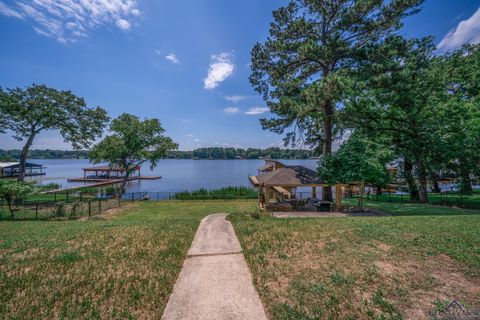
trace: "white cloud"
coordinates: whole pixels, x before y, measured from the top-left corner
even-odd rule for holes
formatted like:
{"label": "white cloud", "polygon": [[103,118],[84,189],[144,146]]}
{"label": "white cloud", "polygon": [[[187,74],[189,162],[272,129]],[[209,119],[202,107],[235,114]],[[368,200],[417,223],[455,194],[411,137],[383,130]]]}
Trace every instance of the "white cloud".
{"label": "white cloud", "polygon": [[467,43],[480,43],[480,7],[471,17],[467,19],[460,22],[455,29],[452,30],[446,35],[444,37],[438,45],[437,48],[442,51],[455,49]]}
{"label": "white cloud", "polygon": [[0,0],[0,14],[11,17],[32,21],[33,27],[37,33],[57,40],[62,43],[71,43],[83,37],[88,37],[88,33],[103,26],[114,25],[123,30],[129,30],[131,27],[131,19],[140,15],[136,0],[60,0],[56,1],[52,0],[20,0],[8,5]]}
{"label": "white cloud", "polygon": [[200,142],[200,139],[197,138],[193,140],[196,142]]}
{"label": "white cloud", "polygon": [[229,108],[225,108],[223,111],[228,114],[234,114],[240,112],[240,109],[235,107],[227,107]]}
{"label": "white cloud", "polygon": [[191,134],[186,134],[186,137],[193,137],[195,135]]}
{"label": "white cloud", "polygon": [[0,13],[4,15],[9,17],[13,17],[21,19],[23,19],[23,15],[20,12],[9,7],[2,2],[0,2]]}
{"label": "white cloud", "polygon": [[225,99],[230,102],[235,103],[246,99],[250,97],[251,96],[234,95],[232,96],[226,96]]}
{"label": "white cloud", "polygon": [[167,55],[166,54],[165,59],[173,63],[174,64],[180,64],[180,61],[176,55],[177,54],[171,53]]}
{"label": "white cloud", "polygon": [[129,30],[130,28],[130,24],[127,20],[123,19],[120,19],[116,21],[116,23],[117,27],[118,27],[123,30]]}
{"label": "white cloud", "polygon": [[267,107],[252,107],[247,111],[246,110],[245,114],[250,115],[257,115],[265,113],[269,111],[269,108]]}
{"label": "white cloud", "polygon": [[224,52],[217,55],[212,55],[207,77],[204,80],[204,89],[210,90],[215,88],[222,82],[227,78],[232,75],[235,68],[233,61],[233,54]]}

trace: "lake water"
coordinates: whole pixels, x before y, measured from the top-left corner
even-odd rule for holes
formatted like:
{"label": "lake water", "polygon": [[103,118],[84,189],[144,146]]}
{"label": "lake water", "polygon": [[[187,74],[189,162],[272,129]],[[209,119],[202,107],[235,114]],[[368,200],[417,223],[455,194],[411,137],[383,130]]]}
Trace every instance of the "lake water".
{"label": "lake water", "polygon": [[[153,171],[146,165],[142,166],[142,175],[160,175],[162,178],[158,180],[137,180],[129,182],[127,188],[127,192],[137,192],[141,191],[156,192],[175,192],[187,190],[192,191],[200,188],[213,189],[230,186],[251,186],[247,176],[257,174],[257,169],[265,164],[263,160],[186,160],[166,159],[160,161],[157,167]],[[46,166],[46,176],[35,177],[35,180],[43,184],[54,182],[60,184],[62,188],[66,188],[81,185],[85,183],[71,183],[67,182],[67,178],[74,178],[83,177],[83,173],[82,168],[92,166],[88,160],[67,159],[55,160],[41,160],[35,159],[30,162]],[[285,164],[292,165],[302,165],[311,169],[315,170],[317,165],[317,160],[278,160]]]}

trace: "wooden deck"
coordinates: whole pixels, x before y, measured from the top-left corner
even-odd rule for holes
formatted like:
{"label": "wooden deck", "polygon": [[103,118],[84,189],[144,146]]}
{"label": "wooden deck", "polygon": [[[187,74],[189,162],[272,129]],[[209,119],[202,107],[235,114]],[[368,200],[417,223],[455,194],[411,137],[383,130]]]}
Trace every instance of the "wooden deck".
{"label": "wooden deck", "polygon": [[[81,178],[72,178],[67,180],[70,182],[92,182],[81,186],[78,186],[62,189],[47,191],[43,193],[53,193],[58,192],[73,191],[88,187],[100,187],[110,185],[122,183],[122,179],[101,179]],[[161,176],[139,176],[137,177],[132,177],[127,181],[138,180],[152,180],[161,179]]]}
{"label": "wooden deck", "polygon": [[[92,178],[71,178],[67,180],[69,181],[67,182],[84,182],[101,183],[112,184],[117,183],[122,181],[122,179],[116,179],[110,178],[112,179]],[[137,176],[129,178],[129,181],[134,180],[154,180],[161,179],[161,176]]]}

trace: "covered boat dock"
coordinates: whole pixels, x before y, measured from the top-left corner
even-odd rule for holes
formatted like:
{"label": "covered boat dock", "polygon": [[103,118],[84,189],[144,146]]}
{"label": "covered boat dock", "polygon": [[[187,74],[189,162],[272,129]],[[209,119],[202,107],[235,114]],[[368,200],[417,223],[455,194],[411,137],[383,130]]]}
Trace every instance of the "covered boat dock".
{"label": "covered boat dock", "polygon": [[[109,184],[117,183],[122,181],[126,174],[126,170],[125,169],[107,166],[95,166],[91,167],[83,168],[83,178],[72,178],[67,180],[70,182],[89,182],[105,184]],[[160,176],[141,176],[141,167],[138,165],[130,175],[128,180],[151,180],[160,179]]]}
{"label": "covered boat dock", "polygon": [[[18,177],[20,164],[19,162],[0,162],[0,178],[9,178]],[[41,176],[47,174],[43,171],[45,167],[41,165],[28,162],[25,165],[25,176]]]}

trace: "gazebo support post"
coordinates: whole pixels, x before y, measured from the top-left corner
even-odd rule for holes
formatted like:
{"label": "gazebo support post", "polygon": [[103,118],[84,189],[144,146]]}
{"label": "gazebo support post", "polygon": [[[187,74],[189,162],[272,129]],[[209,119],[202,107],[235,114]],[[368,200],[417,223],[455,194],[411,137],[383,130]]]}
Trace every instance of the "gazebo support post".
{"label": "gazebo support post", "polygon": [[267,209],[268,206],[270,201],[269,186],[265,186],[265,203]]}
{"label": "gazebo support post", "polygon": [[263,187],[260,183],[258,191],[258,202],[260,207],[262,207],[262,199]]}
{"label": "gazebo support post", "polygon": [[315,199],[317,198],[316,187],[317,186],[312,186],[312,198]]}
{"label": "gazebo support post", "polygon": [[335,210],[337,211],[341,210],[342,204],[342,186],[337,184],[336,186],[335,184],[335,191],[336,203]]}

